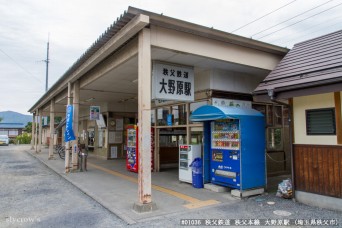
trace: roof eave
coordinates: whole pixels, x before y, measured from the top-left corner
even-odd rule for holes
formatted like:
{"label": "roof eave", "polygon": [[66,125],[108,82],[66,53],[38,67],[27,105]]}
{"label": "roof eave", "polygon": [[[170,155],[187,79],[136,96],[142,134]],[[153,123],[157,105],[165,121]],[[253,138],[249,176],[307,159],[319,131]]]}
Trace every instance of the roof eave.
{"label": "roof eave", "polygon": [[[339,78],[334,78],[325,80],[315,81],[308,83],[299,84],[283,87],[278,87],[280,88],[275,87],[268,90],[272,90],[275,98],[279,97],[280,98],[288,98],[298,96],[312,95],[314,93],[321,93],[332,92],[341,91],[342,85],[342,77],[337,77]],[[255,96],[260,96],[267,95],[269,91],[265,89],[263,90],[254,91],[253,94]]]}
{"label": "roof eave", "polygon": [[237,45],[255,49],[283,56],[289,52],[289,49],[271,44],[252,39],[226,32],[185,21],[162,15],[132,7],[129,7],[128,12],[134,14],[145,14],[149,16],[151,24],[157,25],[168,28],[185,32],[213,39],[215,39],[227,42]]}
{"label": "roof eave", "polygon": [[[101,38],[108,38],[105,33],[87,50],[71,68],[46,92],[29,110],[29,112],[34,113],[36,109],[41,108],[45,103],[59,92],[67,88],[68,82],[72,82],[76,80],[86,73],[89,69],[97,64],[107,57],[111,53],[117,49],[129,39],[137,34],[141,29],[149,24],[149,18],[145,15],[137,15],[128,22],[118,31],[106,42],[101,41]],[[88,54],[93,46],[96,50],[92,54]],[[119,38],[116,40],[114,39]]]}

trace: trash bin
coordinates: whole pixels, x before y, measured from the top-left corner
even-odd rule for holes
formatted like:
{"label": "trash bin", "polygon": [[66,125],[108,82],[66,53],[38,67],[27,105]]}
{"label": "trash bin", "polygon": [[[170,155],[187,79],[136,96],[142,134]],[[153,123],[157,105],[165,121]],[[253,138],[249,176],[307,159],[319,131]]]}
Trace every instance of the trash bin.
{"label": "trash bin", "polygon": [[80,161],[79,160],[80,164],[80,172],[87,171],[87,153],[81,152],[79,155]]}
{"label": "trash bin", "polygon": [[78,148],[79,164],[79,168],[80,172],[87,171],[87,159],[88,153],[83,151],[85,149],[85,145],[84,144],[80,144]]}
{"label": "trash bin", "polygon": [[196,157],[193,161],[193,162],[188,166],[192,168],[192,184],[194,188],[202,188],[204,187],[203,182],[203,175],[202,167],[203,169],[202,160],[199,156],[197,159]]}

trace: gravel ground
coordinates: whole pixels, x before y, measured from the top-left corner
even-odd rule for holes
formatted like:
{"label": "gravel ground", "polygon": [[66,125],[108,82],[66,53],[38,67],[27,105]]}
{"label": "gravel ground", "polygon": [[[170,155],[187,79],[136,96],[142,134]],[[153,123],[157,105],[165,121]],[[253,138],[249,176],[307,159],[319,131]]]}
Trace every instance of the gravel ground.
{"label": "gravel ground", "polygon": [[[12,146],[8,147],[0,147],[0,197],[1,201],[0,208],[0,227],[127,227],[127,224],[89,197],[34,158],[23,151],[23,147]],[[326,222],[336,221],[338,225],[319,225],[315,227],[342,227],[342,213],[308,206],[286,199],[275,197],[274,193],[245,199],[228,204],[223,204],[190,211],[185,214],[176,213],[142,220],[129,227],[179,227],[182,219],[197,219],[192,221],[196,223],[200,219],[202,225],[209,221],[213,224],[215,222],[229,223],[234,227],[237,218],[241,225],[260,220],[262,224],[266,222],[275,222],[275,226],[286,220],[303,222],[304,225],[296,227],[305,227],[305,221],[313,224],[313,219],[317,221]],[[277,210],[280,214],[274,214]],[[275,203],[270,206],[269,202]]]}

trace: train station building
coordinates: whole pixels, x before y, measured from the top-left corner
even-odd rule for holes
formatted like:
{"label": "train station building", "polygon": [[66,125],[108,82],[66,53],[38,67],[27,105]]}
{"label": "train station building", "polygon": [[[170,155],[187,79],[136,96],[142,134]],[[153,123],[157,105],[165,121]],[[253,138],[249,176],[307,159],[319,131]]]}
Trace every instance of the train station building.
{"label": "train station building", "polygon": [[[289,173],[291,164],[290,157],[288,111],[287,106],[277,103],[254,101],[252,94],[255,89],[277,65],[289,50],[285,48],[247,38],[135,8],[129,7],[94,43],[29,110],[34,116],[32,148],[39,152],[45,142],[49,142],[49,157],[53,157],[53,145],[65,142],[64,133],[67,127],[62,124],[56,127],[54,117],[66,117],[66,107],[73,106],[73,131],[76,139],[67,144],[67,148],[79,144],[84,145],[92,156],[108,160],[115,159],[125,162],[127,151],[127,131],[132,125],[136,125],[139,148],[138,196],[137,201],[138,206],[150,205],[153,203],[151,191],[151,172],[170,171],[179,171],[179,144],[203,144],[203,123],[191,121],[190,116],[196,109],[204,105],[211,105],[219,107],[240,107],[253,108],[264,114],[266,123],[265,132],[259,132],[266,135],[267,165],[267,174],[272,175]],[[65,171],[70,172],[77,168],[77,156],[72,153],[71,157],[66,156]],[[41,118],[49,115],[50,125],[43,133]]]}

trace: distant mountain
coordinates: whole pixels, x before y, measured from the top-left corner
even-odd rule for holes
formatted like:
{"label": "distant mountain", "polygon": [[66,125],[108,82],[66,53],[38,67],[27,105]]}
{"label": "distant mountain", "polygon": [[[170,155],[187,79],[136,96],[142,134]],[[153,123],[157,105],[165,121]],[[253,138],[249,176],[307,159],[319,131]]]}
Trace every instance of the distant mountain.
{"label": "distant mountain", "polygon": [[0,118],[2,118],[1,124],[21,124],[25,126],[26,126],[28,122],[32,122],[32,115],[26,115],[19,113],[11,111],[2,111],[4,112],[0,112]]}

